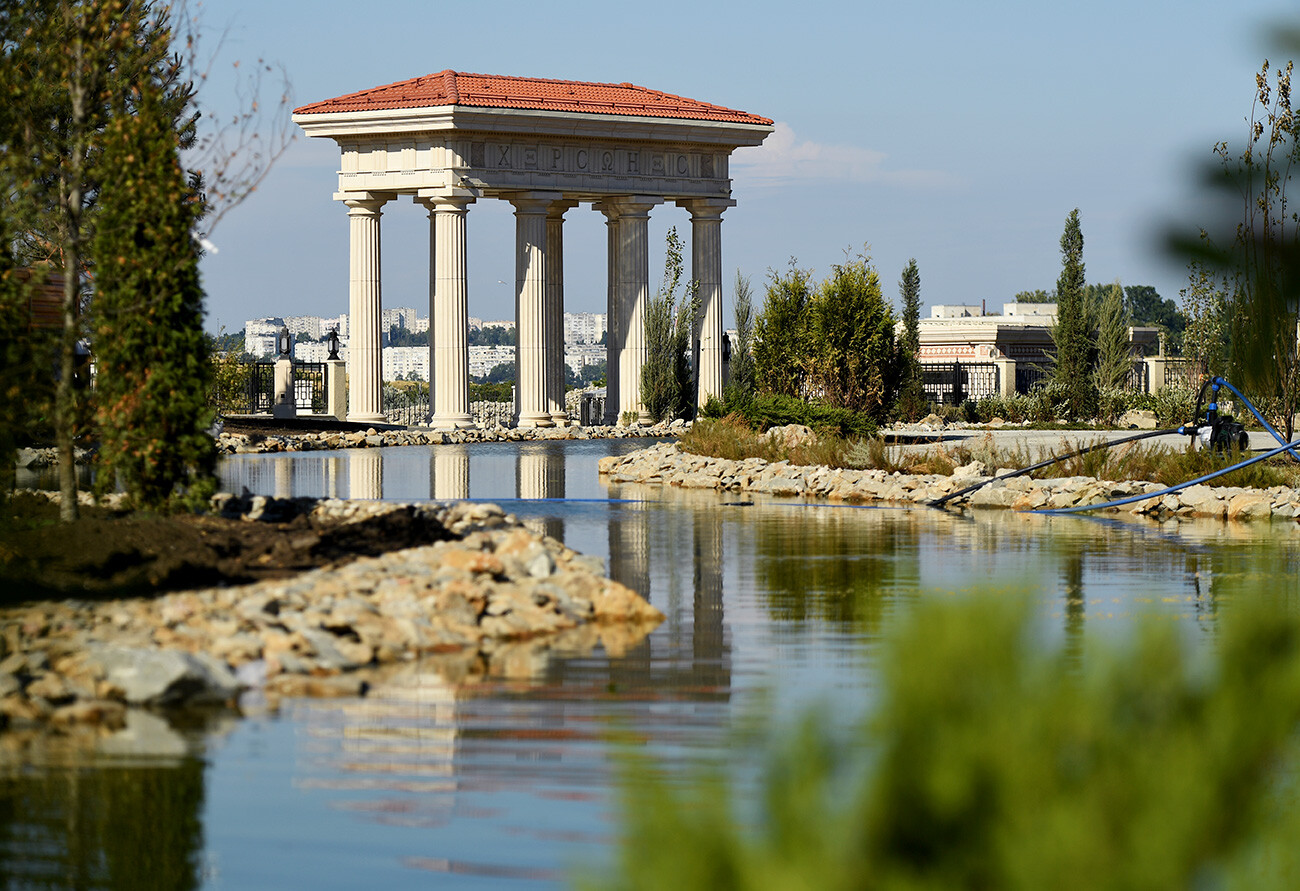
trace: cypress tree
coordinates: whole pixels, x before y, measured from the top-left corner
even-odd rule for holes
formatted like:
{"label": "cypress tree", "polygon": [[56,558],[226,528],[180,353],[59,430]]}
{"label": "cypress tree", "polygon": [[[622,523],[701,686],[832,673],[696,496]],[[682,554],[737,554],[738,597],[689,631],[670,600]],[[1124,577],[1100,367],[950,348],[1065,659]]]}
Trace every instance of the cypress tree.
{"label": "cypress tree", "polygon": [[754,395],[756,384],[753,352],[754,324],[754,312],[750,280],[737,270],[734,289],[733,310],[737,333],[736,342],[732,345],[730,365],[730,378],[727,401],[747,402]]}
{"label": "cypress tree", "polygon": [[898,359],[900,378],[900,391],[898,401],[898,414],[906,420],[917,420],[925,409],[927,402],[923,387],[919,355],[920,282],[919,271],[916,260],[912,257],[904,270],[899,284],[902,307],[903,333],[899,344]]}
{"label": "cypress tree", "polygon": [[1129,329],[1129,319],[1122,288],[1118,281],[1107,288],[1099,308],[1097,343],[1098,350],[1097,383],[1102,390],[1116,390],[1124,385],[1131,367]]}
{"label": "cypress tree", "polygon": [[656,423],[670,417],[688,417],[694,406],[692,371],[688,355],[691,348],[692,323],[699,310],[695,283],[686,286],[680,305],[676,302],[683,269],[682,252],[683,244],[674,227],[667,233],[665,275],[658,294],[647,303],[644,325],[647,357],[642,374],[642,402],[647,412]]}
{"label": "cypress tree", "polygon": [[205,430],[211,420],[205,397],[210,366],[202,324],[202,294],[193,229],[202,214],[202,203],[180,166],[178,135],[157,87],[147,81],[138,86],[136,113],[118,115],[106,129],[102,161],[104,181],[93,248],[97,290],[94,343],[97,365],[98,422],[101,439],[100,488],[110,488],[118,480],[140,506],[162,507],[185,489],[200,495],[209,486],[215,459],[214,443]]}
{"label": "cypress tree", "polygon": [[1062,270],[1057,285],[1057,321],[1051,333],[1056,346],[1055,381],[1064,390],[1066,411],[1071,418],[1084,418],[1094,416],[1097,406],[1097,391],[1092,368],[1093,338],[1085,296],[1085,269],[1083,259],[1084,243],[1079,220],[1079,212],[1077,208],[1068,215],[1061,240]]}

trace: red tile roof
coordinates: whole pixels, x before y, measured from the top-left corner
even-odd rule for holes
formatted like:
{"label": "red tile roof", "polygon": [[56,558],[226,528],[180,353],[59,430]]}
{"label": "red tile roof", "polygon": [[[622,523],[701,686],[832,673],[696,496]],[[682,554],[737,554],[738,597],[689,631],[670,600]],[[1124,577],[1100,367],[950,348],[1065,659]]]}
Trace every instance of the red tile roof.
{"label": "red tile roof", "polygon": [[297,108],[294,114],[309,114],[390,109],[409,109],[453,105],[475,107],[510,108],[714,121],[771,126],[772,120],[743,112],[626,83],[609,84],[474,74],[445,70],[434,74],[369,89]]}

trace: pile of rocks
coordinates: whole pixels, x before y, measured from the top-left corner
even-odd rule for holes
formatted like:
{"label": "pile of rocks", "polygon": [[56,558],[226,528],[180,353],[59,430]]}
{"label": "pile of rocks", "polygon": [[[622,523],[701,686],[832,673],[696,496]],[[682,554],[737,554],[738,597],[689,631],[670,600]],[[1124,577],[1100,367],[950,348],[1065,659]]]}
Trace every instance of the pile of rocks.
{"label": "pile of rocks", "polygon": [[630,589],[605,577],[599,560],[575,553],[556,540],[532,532],[494,505],[465,503],[448,506],[325,501],[309,506],[305,499],[224,498],[224,511],[278,519],[299,510],[319,510],[343,520],[359,520],[392,510],[433,512],[452,539],[301,574],[291,579],[168,594],[159,598],[84,602],[41,602],[0,610],[0,724],[91,722],[120,727],[130,707],[162,707],[231,702],[243,689],[256,688],[269,696],[363,694],[366,684],[358,669],[410,660],[427,653],[455,653],[461,661],[478,661],[489,670],[497,652],[520,640],[545,641],[557,633],[585,629],[589,646],[602,641],[600,629],[617,626],[606,648],[619,649],[663,620],[662,614]]}
{"label": "pile of rocks", "polygon": [[[788,461],[770,462],[757,458],[734,460],[709,458],[682,452],[677,443],[662,443],[626,455],[602,458],[598,470],[612,482],[628,482],[795,497],[818,498],[851,503],[926,503],[1006,472],[977,462],[956,469],[953,475],[912,475],[874,470],[852,470],[792,465]],[[1008,508],[1019,511],[1089,505],[1159,491],[1167,486],[1145,481],[1108,482],[1087,477],[1036,479],[1021,477],[991,483],[949,504],[985,508]],[[1300,492],[1286,487],[1255,489],[1198,485],[1159,498],[1140,501],[1124,509],[1136,514],[1240,520],[1300,517]]]}
{"label": "pile of rocks", "polygon": [[217,450],[223,454],[261,453],[420,445],[453,444],[483,442],[667,437],[679,435],[689,426],[688,422],[677,420],[673,422],[641,427],[610,426],[549,428],[523,428],[503,427],[446,431],[411,428],[357,431],[351,432],[328,431],[290,435],[262,435],[222,432],[217,439]]}

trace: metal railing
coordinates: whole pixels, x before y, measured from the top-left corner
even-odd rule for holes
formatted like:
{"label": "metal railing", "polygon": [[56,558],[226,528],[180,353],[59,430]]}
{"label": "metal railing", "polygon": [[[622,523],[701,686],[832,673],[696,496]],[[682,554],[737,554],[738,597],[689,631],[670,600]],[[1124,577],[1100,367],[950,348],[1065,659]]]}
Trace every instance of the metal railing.
{"label": "metal railing", "polygon": [[[233,386],[226,387],[219,398],[218,410],[224,414],[270,414],[274,406],[275,362],[271,361],[242,363],[236,373],[237,378]],[[325,363],[294,362],[294,394],[297,411],[305,413],[325,413],[328,403],[328,377]]]}
{"label": "metal railing", "polygon": [[1149,368],[1144,359],[1139,358],[1132,361],[1129,371],[1124,384],[1124,389],[1139,393],[1150,393]]}
{"label": "metal railing", "polygon": [[955,361],[940,363],[921,363],[923,389],[931,401],[942,404],[957,405],[968,399],[976,400],[998,394],[998,366],[992,362],[966,362]]}
{"label": "metal railing", "polygon": [[429,422],[430,412],[429,390],[427,384],[412,391],[385,384],[382,389],[382,412],[389,423],[407,426],[425,425]]}

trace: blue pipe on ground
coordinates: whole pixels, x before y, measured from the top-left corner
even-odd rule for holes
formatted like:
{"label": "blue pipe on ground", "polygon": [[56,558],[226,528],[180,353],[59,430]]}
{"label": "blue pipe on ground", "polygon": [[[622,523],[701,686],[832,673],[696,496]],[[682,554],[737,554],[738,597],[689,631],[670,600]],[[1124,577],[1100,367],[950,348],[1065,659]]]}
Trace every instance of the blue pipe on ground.
{"label": "blue pipe on ground", "polygon": [[1295,446],[1300,445],[1300,441],[1285,444],[1272,450],[1250,458],[1228,467],[1159,491],[1092,505],[1081,505],[1069,508],[1039,509],[1028,512],[1040,514],[1068,514],[1117,507],[1174,493],[1186,488],[1214,479],[1236,470],[1255,464],[1282,453],[1291,452]]}

